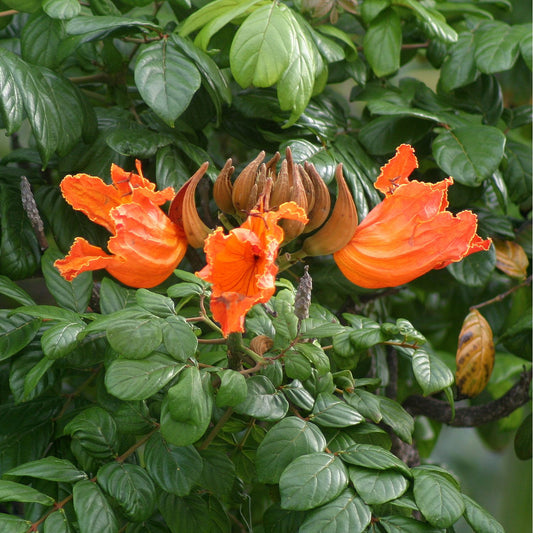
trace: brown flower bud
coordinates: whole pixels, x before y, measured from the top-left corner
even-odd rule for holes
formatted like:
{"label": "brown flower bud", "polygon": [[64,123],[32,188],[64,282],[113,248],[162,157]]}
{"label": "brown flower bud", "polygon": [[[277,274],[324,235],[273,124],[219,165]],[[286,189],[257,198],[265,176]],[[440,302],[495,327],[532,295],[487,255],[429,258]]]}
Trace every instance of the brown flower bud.
{"label": "brown flower bud", "polygon": [[[296,169],[295,165],[289,163],[289,168],[293,168],[293,173],[289,172],[289,177],[292,173],[292,185],[289,192],[290,192],[289,201],[293,201],[307,213],[307,196],[299,173]],[[299,236],[304,231],[305,223],[294,220],[285,220],[280,221],[280,226],[284,229],[285,235],[284,242],[287,243]]]}
{"label": "brown flower bud", "polygon": [[244,168],[235,181],[233,185],[232,199],[234,207],[237,213],[245,213],[252,208],[257,200],[257,195],[262,192],[256,190],[256,196],[254,200],[250,201],[251,192],[256,182],[258,168],[261,164],[265,156],[265,152],[261,151],[259,155],[250,163]]}
{"label": "brown flower bud", "polygon": [[232,200],[232,194],[233,186],[230,179],[234,171],[234,166],[232,166],[232,160],[230,157],[226,162],[214,184],[213,195],[215,202],[221,211],[228,214],[234,214],[235,211]]}
{"label": "brown flower bud", "polygon": [[200,218],[196,206],[195,193],[198,183],[207,170],[209,163],[205,162],[200,168],[180,189],[172,201],[170,206],[168,215],[170,219],[181,227],[185,232],[188,242],[192,247],[199,248],[203,247],[205,239],[211,231]]}
{"label": "brown flower bud", "polygon": [[329,215],[331,204],[331,198],[327,186],[312,164],[306,162],[304,169],[301,170],[310,180],[312,184],[313,194],[313,205],[309,206],[309,210],[308,215],[309,221],[305,228],[304,233],[310,232],[321,226],[325,221]]}
{"label": "brown flower bud", "polygon": [[330,217],[324,225],[313,235],[309,237],[304,241],[302,249],[309,256],[326,255],[331,254],[345,246],[351,239],[357,226],[357,212],[355,204],[342,173],[342,165],[338,164],[335,175],[337,183],[338,191],[336,202]]}

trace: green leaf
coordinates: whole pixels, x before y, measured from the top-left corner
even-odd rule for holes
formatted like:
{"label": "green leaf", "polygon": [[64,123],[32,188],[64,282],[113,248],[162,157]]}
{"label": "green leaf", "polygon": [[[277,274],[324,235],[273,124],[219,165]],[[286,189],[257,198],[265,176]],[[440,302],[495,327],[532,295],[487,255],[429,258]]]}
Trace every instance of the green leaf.
{"label": "green leaf", "polygon": [[448,92],[471,83],[476,79],[478,72],[474,58],[474,34],[470,32],[464,32],[459,34],[457,42],[452,45],[442,64],[439,83],[441,88]]}
{"label": "green leaf", "polygon": [[201,471],[200,486],[209,487],[211,492],[225,502],[229,501],[234,492],[234,485],[236,481],[236,464],[222,451],[211,449],[205,449],[200,452],[203,463],[203,467]]}
{"label": "green leaf", "polygon": [[182,498],[168,493],[161,493],[158,506],[165,521],[168,527],[172,533],[184,533],[189,531],[204,532],[210,531],[211,524],[207,502],[200,495],[187,496]]}
{"label": "green leaf", "polygon": [[471,126],[444,131],[437,136],[433,142],[432,150],[436,161],[443,171],[451,176],[460,183],[472,187],[477,187],[497,169],[503,156],[506,139],[504,134],[497,128],[490,126]]}
{"label": "green leaf", "polygon": [[378,396],[362,389],[355,389],[349,393],[345,392],[343,396],[347,403],[356,409],[360,414],[376,423],[380,422],[382,418],[380,410],[380,400]]}
{"label": "green leaf", "polygon": [[507,158],[507,163],[504,167],[503,175],[512,201],[518,204],[524,202],[526,203],[530,201],[532,193],[532,163],[530,155],[531,150],[529,146],[515,141],[508,138],[505,149],[505,154]]}
{"label": "green leaf", "polygon": [[114,320],[110,322],[106,330],[108,340],[113,349],[124,357],[135,359],[141,359],[146,357],[158,347],[162,341],[162,319],[143,311],[144,312],[130,313],[122,315],[118,314]]}
{"label": "green leaf", "polygon": [[387,8],[379,13],[371,22],[364,37],[363,45],[365,56],[377,77],[382,77],[392,74],[398,70],[400,66],[400,56],[402,40],[401,21],[395,10],[391,8]]}
{"label": "green leaf", "polygon": [[0,525],[3,532],[8,533],[25,533],[32,527],[32,523],[28,520],[11,515],[0,513]]}
{"label": "green leaf", "polygon": [[175,308],[173,300],[165,296],[143,288],[136,290],[135,297],[136,303],[145,310],[159,317],[164,318],[175,314]]}
{"label": "green leaf", "polygon": [[144,458],[146,465],[146,469],[161,488],[170,493],[180,496],[185,496],[189,494],[201,476],[203,462],[201,457],[194,446],[175,446],[164,441],[159,431],[153,435],[147,443],[144,453]]}
{"label": "green leaf", "polygon": [[411,472],[405,463],[389,451],[380,446],[369,444],[355,444],[339,453],[339,457],[344,461],[354,465],[370,469],[379,470],[384,470],[393,469],[398,471],[404,475],[411,477]]}
{"label": "green leaf", "polygon": [[178,50],[174,42],[164,39],[141,50],[135,68],[135,81],[138,89],[143,99],[163,121],[172,127],[175,121],[187,108],[193,96],[201,84],[201,76],[195,65]]}
{"label": "green leaf", "polygon": [[282,393],[275,388],[268,378],[262,375],[256,375],[251,377],[247,381],[247,385],[248,391],[246,399],[238,405],[234,407],[234,411],[240,414],[244,414],[261,420],[270,421],[275,421],[279,420],[285,416],[289,407],[288,403]]}
{"label": "green leaf", "polygon": [[41,324],[41,320],[22,314],[15,314],[7,317],[8,312],[0,312],[0,360],[6,359],[18,352],[31,342],[39,329]]}
{"label": "green leaf", "polygon": [[21,68],[21,62],[17,56],[5,51],[0,51],[0,93],[1,97],[0,102],[0,110],[2,121],[8,135],[12,134],[19,129],[24,118],[23,93],[23,88],[18,84],[17,77],[13,75],[13,72]]}
{"label": "green leaf", "polygon": [[293,510],[306,510],[314,508],[334,500],[346,487],[348,483],[348,475],[344,464],[334,455],[322,452],[318,452],[299,456],[293,460],[285,469],[281,475],[279,482],[281,502],[282,508]]}
{"label": "green leaf", "polygon": [[150,517],[154,510],[156,503],[156,490],[151,478],[144,469],[137,465],[133,464],[112,462],[104,465],[98,470],[97,475],[98,483],[109,496],[116,502],[127,519],[134,522],[140,522]]}
{"label": "green leaf", "polygon": [[328,358],[321,346],[315,343],[298,343],[294,345],[294,349],[308,360],[317,369],[320,374],[324,374],[330,370],[330,363]]}
{"label": "green leaf", "polygon": [[424,395],[429,395],[451,386],[454,382],[454,376],[448,366],[437,357],[432,355],[421,349],[416,349],[412,356],[412,367],[415,378],[422,389]]}
{"label": "green leaf", "polygon": [[77,0],[44,0],[42,6],[47,15],[53,18],[63,20],[70,19],[78,15],[81,10],[81,6]]}
{"label": "green leaf", "polygon": [[102,314],[110,314],[116,311],[119,311],[135,303],[136,302],[135,291],[122,286],[109,278],[103,278],[100,287],[100,307]]}
{"label": "green leaf", "polygon": [[59,482],[72,483],[82,480],[87,479],[86,473],[78,469],[68,460],[57,458],[49,455],[48,457],[22,464],[4,473],[3,477],[16,477],[25,476]]}
{"label": "green leaf", "polygon": [[44,522],[44,533],[71,533],[69,522],[64,509],[58,509],[57,511],[49,515]]}
{"label": "green leaf", "polygon": [[404,442],[411,443],[412,441],[412,434],[414,430],[414,420],[410,414],[400,405],[396,402],[386,397],[380,397],[380,409],[382,416],[382,421],[392,429]]}
{"label": "green leaf", "polygon": [[47,329],[43,334],[41,340],[43,351],[46,357],[50,359],[58,359],[64,357],[74,350],[80,343],[77,337],[79,333],[85,329],[85,324],[81,324],[77,321],[75,322],[61,322]]}
{"label": "green leaf", "polygon": [[193,330],[183,317],[173,315],[167,317],[162,324],[162,328],[163,342],[169,354],[178,361],[186,362],[189,358],[193,358],[196,353],[198,345],[198,340]]}
{"label": "green leaf", "polygon": [[520,51],[523,58],[530,71],[533,70],[533,51],[531,45],[532,38],[531,28],[528,34],[527,32],[522,38],[520,42]]}
{"label": "green leaf", "polygon": [[126,156],[134,156],[141,159],[151,158],[159,148],[169,145],[172,141],[172,137],[167,132],[156,132],[144,126],[134,122],[130,122],[106,132],[105,139],[107,145],[120,154]]}
{"label": "green leaf", "polygon": [[30,277],[39,265],[40,257],[40,252],[36,237],[22,205],[19,186],[13,186],[0,182],[0,239],[0,272],[12,279],[22,279]]}
{"label": "green leaf", "polygon": [[21,46],[22,58],[29,63],[46,67],[53,69],[57,67],[59,63],[59,48],[61,43],[62,33],[62,26],[60,21],[51,18],[40,11],[32,16],[24,26],[21,36]]}
{"label": "green leaf", "polygon": [[308,359],[299,353],[293,350],[289,350],[284,356],[284,367],[287,377],[300,380],[307,380],[311,375],[312,370],[311,365]]}
{"label": "green leaf", "polygon": [[304,512],[283,510],[278,503],[276,503],[267,508],[263,515],[263,525],[265,533],[292,533],[298,531],[301,524],[305,516]]}
{"label": "green leaf", "polygon": [[20,287],[9,278],[5,276],[0,275],[0,294],[1,294],[22,305],[35,305],[34,300],[30,297],[28,293]]}
{"label": "green leaf", "polygon": [[343,400],[332,394],[320,393],[317,397],[313,411],[309,419],[321,426],[328,427],[346,427],[356,425],[364,420],[363,416],[357,411]]}
{"label": "green leaf", "polygon": [[202,382],[200,371],[195,367],[187,367],[183,371],[177,384],[170,388],[162,404],[161,421],[161,431],[164,439],[177,446],[186,446],[194,443],[204,434],[210,422],[213,400],[211,391]]}
{"label": "green leaf", "polygon": [[123,400],[143,400],[151,397],[159,391],[185,368],[185,364],[179,363],[162,353],[154,352],[145,359],[139,360],[115,359],[108,367],[105,377],[105,384],[108,392],[114,396]]}
{"label": "green leaf", "polygon": [[161,28],[155,24],[141,19],[134,19],[124,16],[105,16],[89,17],[82,15],[73,18],[66,23],[65,32],[71,35],[83,35],[83,42],[103,39],[107,36],[116,33],[129,33],[143,31],[147,31],[151,29],[162,32]]}
{"label": "green leaf", "polygon": [[375,504],[381,504],[395,499],[404,494],[408,487],[408,482],[401,473],[389,470],[379,471],[360,467],[352,466],[349,469],[349,477],[354,487],[365,503],[370,505]]}
{"label": "green leaf", "polygon": [[300,456],[323,451],[326,446],[326,440],[319,428],[313,424],[302,419],[292,416],[283,419],[270,429],[258,447],[257,452],[256,466],[259,481],[263,483],[278,483],[281,475],[287,466],[295,459]]}
{"label": "green leaf", "polygon": [[425,469],[418,469],[413,469],[414,479],[413,494],[420,511],[430,524],[434,526],[444,528],[452,526],[459,518],[465,510],[465,504],[462,495],[454,484],[446,477],[438,473]]}
{"label": "green leaf", "polygon": [[91,272],[83,272],[70,282],[62,277],[58,269],[53,265],[57,259],[61,259],[65,256],[56,248],[49,247],[44,253],[41,262],[41,266],[46,284],[46,286],[59,306],[77,313],[86,313],[91,297],[93,285],[93,278]]}
{"label": "green leaf", "polygon": [[246,399],[248,391],[245,377],[240,373],[230,369],[226,369],[218,373],[221,381],[218,391],[215,398],[216,407],[221,407],[234,406],[242,402]]}
{"label": "green leaf", "polygon": [[475,59],[477,67],[481,72],[488,73],[494,73],[509,70],[514,64],[518,58],[520,41],[523,37],[523,33],[519,27],[509,25],[499,21],[488,21],[481,24],[477,29],[475,33]]}
{"label": "green leaf", "polygon": [[496,264],[495,250],[492,245],[490,250],[477,252],[466,257],[459,262],[450,264],[446,268],[455,279],[465,285],[475,287],[483,286],[488,281],[491,276]]}
{"label": "green leaf", "polygon": [[516,456],[521,460],[526,460],[531,459],[532,453],[532,416],[531,413],[526,416],[518,428],[515,435],[514,442],[514,448]]}
{"label": "green leaf", "polygon": [[442,533],[442,529],[434,527],[424,522],[406,516],[394,515],[389,516],[380,517],[380,524],[384,529],[386,533]]}
{"label": "green leaf", "polygon": [[230,63],[232,74],[239,85],[244,88],[252,85],[258,87],[268,87],[278,82],[289,65],[293,54],[294,30],[285,7],[273,2],[256,10],[246,18],[237,31],[233,40],[230,51]]}
{"label": "green leaf", "polygon": [[370,508],[349,488],[345,490],[334,500],[308,514],[302,525],[299,529],[299,533],[344,533],[348,531],[351,533],[361,533],[365,531],[371,520],[371,513]]}
{"label": "green leaf", "polygon": [[490,531],[492,533],[505,533],[501,524],[476,502],[464,494],[462,495],[465,505],[464,517],[475,533],[481,533]]}
{"label": "green leaf", "polygon": [[73,488],[73,498],[74,510],[77,516],[80,533],[93,533],[96,531],[104,531],[107,533],[118,533],[119,529],[118,521],[109,503],[97,485],[89,480],[77,482]]}
{"label": "green leaf", "polygon": [[282,389],[283,392],[289,401],[299,408],[305,411],[311,411],[314,405],[315,400],[311,394],[303,387],[302,383],[298,380],[293,380],[288,384],[283,386]]}
{"label": "green leaf", "polygon": [[47,495],[33,488],[26,485],[6,480],[0,480],[0,502],[11,502],[15,501],[20,502],[30,502],[37,503],[48,506],[54,504],[54,499]]}
{"label": "green leaf", "polygon": [[107,411],[100,407],[94,405],[87,408],[73,418],[65,427],[63,431],[66,434],[71,435],[72,439],[78,441],[80,446],[92,457],[103,459],[107,459],[113,456],[117,455],[119,445],[117,427],[114,419]]}

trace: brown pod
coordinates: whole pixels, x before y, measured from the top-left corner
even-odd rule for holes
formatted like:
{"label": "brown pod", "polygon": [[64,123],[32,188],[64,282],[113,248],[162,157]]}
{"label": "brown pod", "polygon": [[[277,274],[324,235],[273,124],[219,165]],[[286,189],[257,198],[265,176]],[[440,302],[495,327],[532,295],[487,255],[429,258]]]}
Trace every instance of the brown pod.
{"label": "brown pod", "polygon": [[309,221],[303,233],[308,233],[320,227],[325,221],[329,214],[331,206],[331,197],[327,186],[312,164],[306,162],[304,171],[305,175],[309,178],[312,184],[314,202],[312,206],[309,207],[308,217]]}
{"label": "brown pod", "polygon": [[517,242],[497,239],[493,239],[496,253],[496,267],[509,276],[518,279],[525,279],[527,275],[527,268],[529,264],[528,258],[523,248]]}
{"label": "brown pod", "polygon": [[492,331],[487,321],[477,310],[473,308],[465,318],[459,337],[456,358],[456,371],[455,378],[458,391],[463,395],[470,397],[476,396],[484,390],[490,378],[493,369],[495,354]]}
{"label": "brown pod", "polygon": [[233,185],[232,200],[234,207],[237,213],[246,213],[250,208],[250,194],[255,183],[256,183],[257,171],[265,156],[265,152],[261,151],[257,157],[245,167],[236,179]]}
{"label": "brown pod", "polygon": [[213,195],[215,202],[221,211],[228,214],[235,214],[235,209],[232,200],[232,196],[233,186],[230,179],[234,171],[234,166],[232,166],[232,159],[229,158],[222,169],[214,184]]}

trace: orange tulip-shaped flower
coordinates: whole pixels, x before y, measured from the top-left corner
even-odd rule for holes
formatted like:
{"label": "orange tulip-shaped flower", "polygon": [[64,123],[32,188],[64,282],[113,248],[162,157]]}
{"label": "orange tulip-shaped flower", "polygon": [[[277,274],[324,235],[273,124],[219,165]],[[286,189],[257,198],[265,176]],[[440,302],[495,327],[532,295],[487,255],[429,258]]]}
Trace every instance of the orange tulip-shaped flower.
{"label": "orange tulip-shaped flower", "polygon": [[205,242],[207,265],[196,274],[213,285],[210,307],[215,320],[220,323],[225,336],[232,332],[244,332],[244,319],[247,312],[257,303],[266,303],[275,292],[275,278],[278,271],[276,261],[280,245],[284,239],[284,231],[278,224],[279,219],[287,219],[307,222],[305,211],[293,201],[281,204],[276,211],[265,211],[262,202],[250,212],[248,217],[241,226],[232,230],[226,236],[220,227],[208,236]]}
{"label": "orange tulip-shaped flower", "polygon": [[452,177],[434,184],[408,180],[408,176],[418,165],[412,146],[404,144],[397,148],[395,156],[382,168],[375,184],[376,188],[385,194],[385,199],[372,210],[357,228],[350,242],[343,248],[334,254],[335,261],[346,277],[356,285],[367,288],[380,288],[397,286],[408,282],[434,269],[440,269],[453,262],[459,261],[469,254],[490,248],[491,239],[481,239],[477,234],[477,216],[469,211],[463,211],[455,215],[448,211],[447,189],[453,182]]}
{"label": "orange tulip-shaped flower", "polygon": [[127,172],[113,164],[111,168],[112,184],[107,184],[98,177],[85,174],[68,175],[61,182],[62,193],[67,202],[75,209],[83,212],[93,221],[104,227],[113,235],[108,242],[108,253],[81,237],[76,238],[67,256],[63,259],[55,261],[55,265],[66,280],[70,281],[82,272],[104,269],[124,284],[138,288],[150,288],[164,281],[174,270],[185,254],[187,243],[183,230],[168,218],[159,206],[174,197],[174,191],[171,186],[161,191],[155,191],[155,184],[144,178],[140,162],[136,161],[137,173]]}

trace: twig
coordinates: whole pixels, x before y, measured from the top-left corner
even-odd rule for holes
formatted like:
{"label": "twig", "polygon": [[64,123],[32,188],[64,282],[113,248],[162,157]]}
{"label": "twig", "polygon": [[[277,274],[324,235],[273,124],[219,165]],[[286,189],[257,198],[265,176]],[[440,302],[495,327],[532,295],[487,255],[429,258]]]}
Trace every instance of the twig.
{"label": "twig", "polygon": [[530,400],[529,389],[532,378],[532,370],[522,372],[520,379],[508,392],[498,399],[481,405],[465,407],[456,409],[454,418],[450,406],[447,402],[430,397],[416,395],[408,397],[402,405],[411,415],[422,415],[454,427],[474,427],[498,420],[507,416]]}
{"label": "twig", "polygon": [[209,434],[198,448],[199,450],[203,450],[207,448],[214,439],[221,429],[229,419],[233,413],[233,410],[230,406],[224,413],[213,428]]}
{"label": "twig", "polygon": [[478,309],[491,304],[496,303],[502,300],[514,292],[523,287],[531,284],[532,278],[532,274],[519,284],[504,292],[484,302],[471,306],[468,310]]}
{"label": "twig", "polygon": [[0,17],[5,17],[17,14],[19,13],[19,11],[12,9],[11,10],[7,10],[3,11],[0,12]]}

